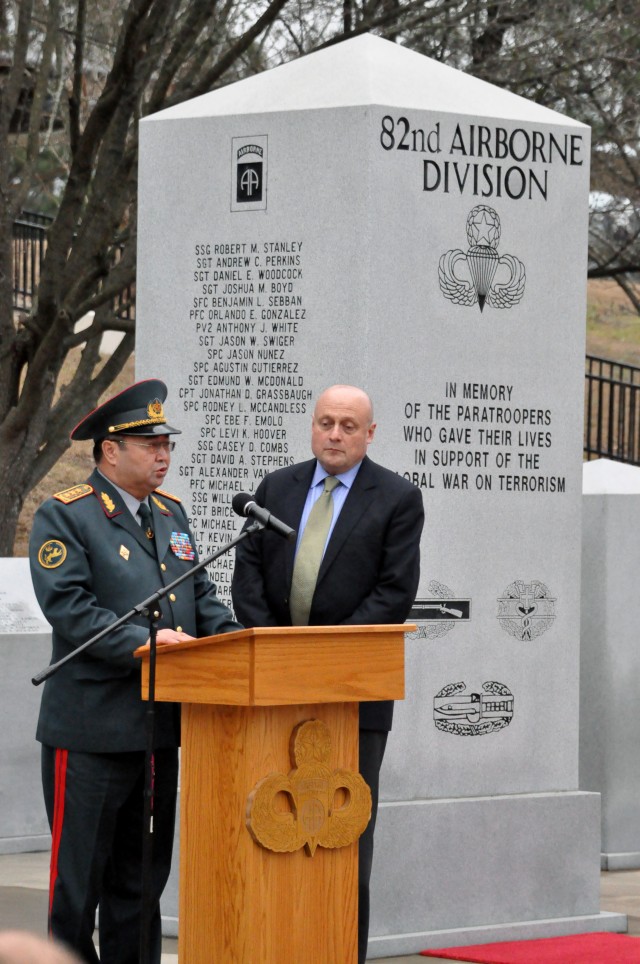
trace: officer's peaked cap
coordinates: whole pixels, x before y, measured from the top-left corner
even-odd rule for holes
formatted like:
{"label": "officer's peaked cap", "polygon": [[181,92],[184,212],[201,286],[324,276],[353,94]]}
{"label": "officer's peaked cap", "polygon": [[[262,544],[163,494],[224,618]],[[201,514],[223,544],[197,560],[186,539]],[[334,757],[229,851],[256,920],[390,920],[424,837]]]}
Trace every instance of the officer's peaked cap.
{"label": "officer's peaked cap", "polygon": [[180,434],[180,430],[172,427],[166,423],[163,406],[167,393],[167,387],[164,382],[158,379],[147,379],[134,384],[111,398],[85,416],[72,431],[70,436],[72,440],[102,439],[117,434],[149,436],[159,435]]}

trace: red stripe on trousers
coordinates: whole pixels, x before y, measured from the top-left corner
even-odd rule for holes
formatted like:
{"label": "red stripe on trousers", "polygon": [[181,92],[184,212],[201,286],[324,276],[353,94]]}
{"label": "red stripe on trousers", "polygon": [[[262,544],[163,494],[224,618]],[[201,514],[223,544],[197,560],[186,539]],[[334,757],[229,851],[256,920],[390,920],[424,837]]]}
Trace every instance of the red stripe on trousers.
{"label": "red stripe on trousers", "polygon": [[63,825],[65,800],[68,754],[67,750],[56,749],[55,756],[54,810],[52,832],[52,845],[50,869],[49,902],[49,932],[52,928],[50,923],[53,903],[54,889],[58,874],[58,857]]}

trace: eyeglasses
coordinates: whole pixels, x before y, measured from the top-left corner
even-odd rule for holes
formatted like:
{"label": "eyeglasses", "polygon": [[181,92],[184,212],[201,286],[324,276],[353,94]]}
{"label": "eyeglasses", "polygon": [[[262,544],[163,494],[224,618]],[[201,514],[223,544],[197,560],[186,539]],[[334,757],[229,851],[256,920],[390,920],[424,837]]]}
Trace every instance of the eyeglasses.
{"label": "eyeglasses", "polygon": [[163,451],[166,451],[170,453],[174,451],[176,443],[173,441],[147,442],[138,442],[127,439],[122,439],[118,438],[113,440],[122,445],[128,444],[148,449],[156,453]]}

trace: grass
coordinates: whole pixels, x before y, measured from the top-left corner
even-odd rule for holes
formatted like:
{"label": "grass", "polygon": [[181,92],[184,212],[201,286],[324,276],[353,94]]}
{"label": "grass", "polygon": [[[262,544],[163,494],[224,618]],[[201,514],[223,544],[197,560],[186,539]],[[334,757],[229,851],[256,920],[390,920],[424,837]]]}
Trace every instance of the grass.
{"label": "grass", "polygon": [[613,281],[593,281],[588,283],[587,326],[587,353],[593,355],[633,365],[640,366],[640,318],[623,290]]}
{"label": "grass", "polygon": [[[587,328],[587,353],[640,367],[640,318],[635,312],[633,306],[621,288],[614,281],[592,281],[588,285]],[[85,480],[92,470],[93,464],[91,456],[92,442],[74,443],[49,473],[27,497],[20,517],[14,551],[16,556],[26,556],[28,552],[28,540],[33,514],[38,505],[51,494]],[[130,358],[119,378],[104,397],[112,395],[134,381],[134,359]],[[69,378],[79,357],[75,354],[68,357],[63,375],[63,381]]]}

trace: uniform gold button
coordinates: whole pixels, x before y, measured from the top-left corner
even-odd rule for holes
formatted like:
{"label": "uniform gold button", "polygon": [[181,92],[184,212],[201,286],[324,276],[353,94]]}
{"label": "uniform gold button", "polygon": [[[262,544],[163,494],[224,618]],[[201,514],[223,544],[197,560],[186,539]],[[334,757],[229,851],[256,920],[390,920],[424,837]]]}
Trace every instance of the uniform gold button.
{"label": "uniform gold button", "polygon": [[165,564],[163,563],[162,562],[160,567],[163,572],[166,571],[167,568]]}
{"label": "uniform gold button", "polygon": [[175,602],[176,600],[176,595],[172,593],[169,596],[169,598],[171,602]]}
{"label": "uniform gold button", "polygon": [[176,628],[176,632],[182,632],[182,628],[181,626],[177,626]]}

